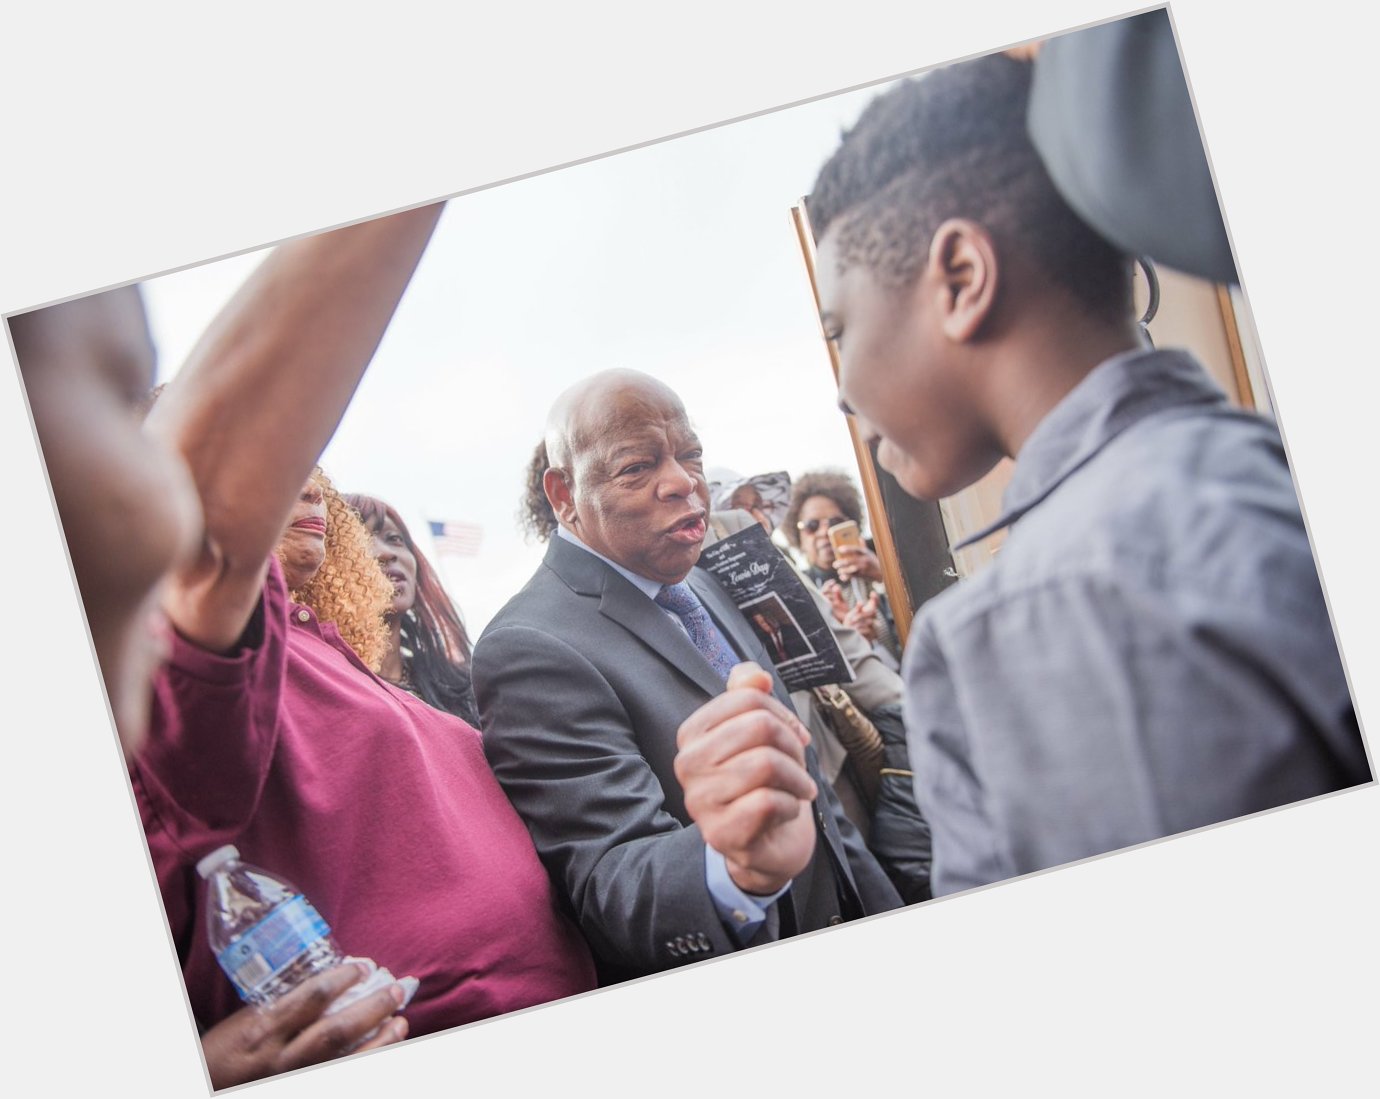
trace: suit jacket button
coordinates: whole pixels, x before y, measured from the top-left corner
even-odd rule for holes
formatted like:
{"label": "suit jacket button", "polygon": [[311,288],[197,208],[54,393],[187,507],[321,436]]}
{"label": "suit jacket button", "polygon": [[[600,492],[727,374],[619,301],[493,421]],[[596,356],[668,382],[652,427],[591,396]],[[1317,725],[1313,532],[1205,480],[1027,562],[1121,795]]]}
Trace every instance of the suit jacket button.
{"label": "suit jacket button", "polygon": [[677,949],[677,953],[684,953],[687,949],[684,937],[678,936],[675,940],[675,945]]}
{"label": "suit jacket button", "polygon": [[841,915],[835,914],[830,917],[828,922],[830,926],[842,924],[844,921]]}
{"label": "suit jacket button", "polygon": [[665,945],[668,951],[674,956],[679,956],[679,951],[673,941],[667,941]]}
{"label": "suit jacket button", "polygon": [[708,951],[712,950],[712,945],[704,933],[702,932],[698,934],[698,944],[701,950]]}

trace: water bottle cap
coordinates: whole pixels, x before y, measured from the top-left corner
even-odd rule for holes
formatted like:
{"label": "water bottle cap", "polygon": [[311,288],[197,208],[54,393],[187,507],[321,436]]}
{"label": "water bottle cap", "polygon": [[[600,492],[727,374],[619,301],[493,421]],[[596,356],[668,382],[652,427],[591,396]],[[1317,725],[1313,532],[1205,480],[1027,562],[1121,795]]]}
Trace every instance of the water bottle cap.
{"label": "water bottle cap", "polygon": [[240,858],[238,850],[234,845],[226,845],[217,849],[201,859],[196,866],[197,873],[204,879],[208,878],[218,868],[227,861]]}

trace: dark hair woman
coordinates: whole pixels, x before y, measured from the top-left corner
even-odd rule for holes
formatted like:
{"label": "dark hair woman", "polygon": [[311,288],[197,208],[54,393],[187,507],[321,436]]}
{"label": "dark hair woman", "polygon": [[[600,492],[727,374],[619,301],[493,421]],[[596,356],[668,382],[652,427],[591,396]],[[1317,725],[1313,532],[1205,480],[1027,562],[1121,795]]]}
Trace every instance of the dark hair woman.
{"label": "dark hair woman", "polygon": [[358,493],[344,496],[373,535],[375,557],[393,586],[393,602],[386,616],[392,644],[383,657],[379,676],[421,698],[428,705],[455,715],[477,728],[478,716],[469,669],[471,645],[463,623],[433,566],[419,549],[397,510],[378,498]]}

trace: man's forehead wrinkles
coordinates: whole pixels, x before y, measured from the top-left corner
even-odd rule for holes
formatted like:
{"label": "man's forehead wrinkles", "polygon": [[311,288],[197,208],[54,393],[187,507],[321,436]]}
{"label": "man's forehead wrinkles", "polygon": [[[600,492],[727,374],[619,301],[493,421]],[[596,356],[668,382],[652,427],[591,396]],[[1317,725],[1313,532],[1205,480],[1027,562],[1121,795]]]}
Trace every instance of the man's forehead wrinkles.
{"label": "man's forehead wrinkles", "polygon": [[620,435],[607,435],[601,441],[605,448],[617,452],[636,449],[641,449],[651,446],[657,446],[664,442],[666,437],[664,432],[647,429],[643,429],[632,432],[627,432]]}
{"label": "man's forehead wrinkles", "polygon": [[616,454],[633,451],[663,450],[670,446],[674,437],[674,428],[662,423],[643,422],[626,427],[622,430],[611,430],[603,434],[598,440],[598,444],[605,453]]}
{"label": "man's forehead wrinkles", "polygon": [[647,424],[617,435],[609,434],[600,437],[597,444],[608,455],[617,456],[627,453],[652,450],[660,450],[668,447],[678,450],[683,447],[698,447],[700,443],[694,431],[684,424],[655,425]]}
{"label": "man's forehead wrinkles", "polygon": [[656,391],[648,392],[637,387],[626,387],[611,391],[595,389],[580,394],[567,413],[566,429],[573,465],[607,465],[618,461],[627,452],[647,449],[680,451],[685,445],[699,447],[686,411],[673,394]]}

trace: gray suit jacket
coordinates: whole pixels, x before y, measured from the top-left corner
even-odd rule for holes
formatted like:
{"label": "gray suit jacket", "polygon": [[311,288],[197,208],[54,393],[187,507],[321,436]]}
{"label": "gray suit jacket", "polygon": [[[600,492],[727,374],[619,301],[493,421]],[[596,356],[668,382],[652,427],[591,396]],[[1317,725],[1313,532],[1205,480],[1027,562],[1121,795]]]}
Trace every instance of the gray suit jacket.
{"label": "gray suit jacket", "polygon": [[[473,672],[487,756],[501,785],[529,828],[537,850],[599,959],[605,980],[652,972],[737,949],[739,944],[723,925],[705,884],[703,838],[688,817],[673,769],[677,728],[694,710],[725,689],[688,637],[652,601],[597,557],[560,539],[553,539],[541,569],[489,624],[474,651]],[[821,793],[814,810],[819,838],[813,862],[777,904],[753,943],[900,906],[900,898],[841,811],[811,752],[810,764]],[[686,580],[735,649],[767,668],[771,666],[752,630],[716,582],[698,568]],[[775,693],[789,706],[790,696],[778,681]]]}

